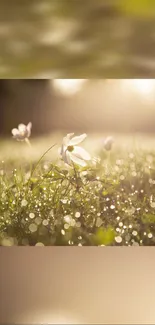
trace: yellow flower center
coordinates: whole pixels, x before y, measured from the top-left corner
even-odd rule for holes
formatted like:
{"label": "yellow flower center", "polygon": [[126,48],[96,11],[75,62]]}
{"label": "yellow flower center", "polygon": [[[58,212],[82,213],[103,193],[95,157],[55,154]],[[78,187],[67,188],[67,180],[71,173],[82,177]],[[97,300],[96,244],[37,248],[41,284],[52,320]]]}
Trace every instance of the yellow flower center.
{"label": "yellow flower center", "polygon": [[74,150],[74,146],[68,146],[67,149],[70,153],[71,152]]}

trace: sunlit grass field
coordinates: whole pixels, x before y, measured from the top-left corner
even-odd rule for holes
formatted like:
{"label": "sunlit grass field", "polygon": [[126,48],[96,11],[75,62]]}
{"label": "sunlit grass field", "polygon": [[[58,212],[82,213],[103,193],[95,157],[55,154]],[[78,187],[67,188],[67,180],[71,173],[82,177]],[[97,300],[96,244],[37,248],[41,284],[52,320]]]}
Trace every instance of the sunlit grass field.
{"label": "sunlit grass field", "polygon": [[[64,133],[58,133],[38,138],[31,138],[31,148],[24,142],[18,142],[13,139],[0,139],[0,146],[0,222],[0,242],[1,246],[26,245],[36,246],[51,245],[73,245],[84,246],[88,245],[117,246],[155,245],[155,136],[135,135],[114,135],[114,143],[111,150],[107,151],[104,147],[105,134],[89,134],[82,145],[90,154],[92,159],[85,168],[76,165],[69,167],[60,158],[58,150],[62,143]],[[56,145],[40,160],[43,154],[54,144]]]}

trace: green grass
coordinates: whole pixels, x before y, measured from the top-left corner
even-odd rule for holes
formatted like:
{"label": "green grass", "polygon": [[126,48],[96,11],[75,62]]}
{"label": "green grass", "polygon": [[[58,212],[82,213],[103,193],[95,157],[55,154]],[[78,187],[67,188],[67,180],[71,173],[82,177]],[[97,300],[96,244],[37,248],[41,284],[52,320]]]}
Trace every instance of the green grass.
{"label": "green grass", "polygon": [[[102,147],[102,135],[90,135],[82,145],[93,157],[100,157],[95,164],[94,159],[84,168],[76,166],[68,168],[60,159],[57,148],[61,145],[62,137],[61,133],[32,140],[32,149],[24,143],[8,140],[0,140],[0,198],[0,245],[4,246],[23,245],[77,245],[81,246],[92,245],[130,246],[135,245],[145,246],[150,245],[155,246],[155,137],[147,137],[139,135],[135,137],[116,136],[114,145],[110,153]],[[37,162],[45,151],[56,142],[58,144],[48,152],[36,167]]]}

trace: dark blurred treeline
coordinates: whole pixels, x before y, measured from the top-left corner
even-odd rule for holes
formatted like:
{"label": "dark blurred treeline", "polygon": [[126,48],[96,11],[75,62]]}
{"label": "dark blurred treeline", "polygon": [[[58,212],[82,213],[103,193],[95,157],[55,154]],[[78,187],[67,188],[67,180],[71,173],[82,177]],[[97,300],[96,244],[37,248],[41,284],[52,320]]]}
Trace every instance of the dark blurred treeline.
{"label": "dark blurred treeline", "polygon": [[0,135],[6,136],[10,136],[11,129],[15,127],[20,123],[26,124],[31,121],[33,125],[33,135],[39,135],[57,131],[76,132],[122,132],[155,132],[155,95],[153,100],[146,99],[144,94],[137,94],[131,89],[127,89],[123,94],[119,85],[119,80],[114,80],[110,83],[105,80],[89,80],[83,85],[81,90],[72,96],[65,96],[58,92],[53,86],[52,81],[48,80],[0,80]]}
{"label": "dark blurred treeline", "polygon": [[144,76],[151,77],[155,75],[155,0],[61,0],[0,0],[0,78],[40,78],[46,76],[53,78],[81,78],[114,77],[118,78],[125,77],[140,77]]}
{"label": "dark blurred treeline", "polygon": [[50,110],[53,114],[54,106],[54,96],[52,93],[52,88],[49,84],[49,80],[41,80],[37,79],[35,80],[0,80],[0,135],[9,135],[11,129],[21,123],[27,124],[29,121],[33,121],[33,129],[35,130],[35,134],[45,133],[49,131],[48,124],[48,120],[50,116],[46,116]]}

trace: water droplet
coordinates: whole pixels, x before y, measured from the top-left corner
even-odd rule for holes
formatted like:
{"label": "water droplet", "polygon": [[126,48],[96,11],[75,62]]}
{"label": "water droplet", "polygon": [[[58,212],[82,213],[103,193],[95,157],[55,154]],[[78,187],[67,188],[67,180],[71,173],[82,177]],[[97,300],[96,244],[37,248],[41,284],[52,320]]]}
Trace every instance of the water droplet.
{"label": "water droplet", "polygon": [[115,206],[113,205],[110,206],[111,209],[115,209]]}
{"label": "water droplet", "polygon": [[80,173],[84,176],[86,176],[88,172],[87,171],[83,171]]}
{"label": "water droplet", "polygon": [[125,237],[125,240],[128,241],[129,241],[131,237],[130,236],[128,233]]}
{"label": "water droplet", "polygon": [[73,219],[71,219],[70,225],[73,227],[76,225],[76,221]]}
{"label": "water droplet", "polygon": [[122,241],[122,237],[121,236],[117,236],[116,235],[115,240],[117,243],[121,243]]}
{"label": "water droplet", "polygon": [[126,209],[125,212],[130,215],[134,214],[135,210],[135,208],[133,207]]}
{"label": "water droplet", "polygon": [[10,237],[8,238],[3,238],[1,242],[1,245],[4,246],[13,246],[14,244],[14,238]]}
{"label": "water droplet", "polygon": [[103,222],[101,218],[99,216],[96,221],[96,226],[99,227],[103,224]]}
{"label": "water droplet", "polygon": [[32,220],[35,216],[35,214],[34,213],[30,213],[29,216]]}
{"label": "water droplet", "polygon": [[153,237],[152,233],[149,233],[148,236],[148,238],[152,238]]}
{"label": "water droplet", "polygon": [[63,199],[60,201],[64,204],[68,203],[67,202],[67,199]]}
{"label": "water droplet", "polygon": [[54,214],[54,211],[52,209],[49,214],[51,216],[55,215]]}
{"label": "water droplet", "polygon": [[70,225],[69,224],[65,224],[64,227],[66,230],[69,229]]}
{"label": "water droplet", "polygon": [[134,241],[132,245],[133,246],[139,246],[139,243]]}
{"label": "water droplet", "polygon": [[137,231],[133,230],[135,231],[132,232],[133,236],[137,236]]}
{"label": "water droplet", "polygon": [[75,215],[76,218],[79,218],[81,214],[79,213],[81,212],[76,212]]}
{"label": "water droplet", "polygon": [[37,242],[35,246],[42,246],[43,248],[44,244],[42,242],[38,242],[38,244]]}
{"label": "water droplet", "polygon": [[29,230],[32,232],[36,232],[37,230],[37,225],[33,223],[29,225]]}
{"label": "water droplet", "polygon": [[153,208],[155,208],[155,202],[150,202],[150,206]]}
{"label": "water droplet", "polygon": [[4,191],[2,194],[2,198],[5,198],[6,195]]}
{"label": "water droplet", "polygon": [[81,227],[81,223],[80,222],[76,222],[76,227],[80,228]]}
{"label": "water droplet", "polygon": [[122,161],[120,160],[116,160],[116,164],[119,165],[123,164],[122,163]]}
{"label": "water droplet", "polygon": [[130,153],[129,156],[130,159],[133,159],[134,158],[134,154],[132,153]]}
{"label": "water droplet", "polygon": [[49,222],[47,221],[49,220],[44,219],[42,223],[44,226],[47,226]]}
{"label": "water droplet", "polygon": [[28,203],[25,199],[21,201],[21,206],[25,207],[23,206],[27,206]]}
{"label": "water droplet", "polygon": [[38,225],[39,225],[43,222],[42,221],[40,217],[38,217],[35,219],[35,223]]}
{"label": "water droplet", "polygon": [[64,215],[64,219],[66,223],[70,224],[70,223],[72,219],[70,215],[66,215],[65,217]]}

